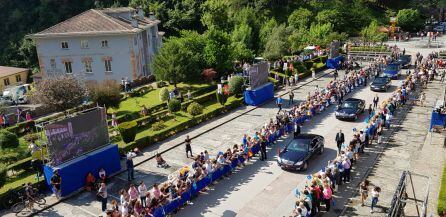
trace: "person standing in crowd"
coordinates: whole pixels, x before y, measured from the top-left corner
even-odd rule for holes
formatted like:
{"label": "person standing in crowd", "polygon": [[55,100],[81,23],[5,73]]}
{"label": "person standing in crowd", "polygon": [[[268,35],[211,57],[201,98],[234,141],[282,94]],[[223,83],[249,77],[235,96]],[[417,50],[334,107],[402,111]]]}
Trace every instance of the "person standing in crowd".
{"label": "person standing in crowd", "polygon": [[190,140],[189,135],[187,135],[185,141],[186,155],[188,159],[189,157],[189,152],[192,158],[193,157],[191,145],[191,138]]}
{"label": "person standing in crowd", "polygon": [[424,107],[424,103],[426,99],[426,96],[424,92],[421,94],[420,101],[420,106]]}
{"label": "person standing in crowd", "polygon": [[133,157],[137,155],[132,152],[130,152],[127,154],[127,158],[126,163],[127,169],[128,181],[130,181],[134,179],[134,168]]}
{"label": "person standing in crowd", "polygon": [[351,164],[350,159],[348,157],[344,157],[344,158],[342,162],[342,163],[344,170],[344,175],[343,182],[345,183],[350,182],[350,178]]}
{"label": "person standing in crowd", "polygon": [[190,91],[189,89],[186,95],[188,100],[191,100],[192,99],[192,95]]}
{"label": "person standing in crowd", "polygon": [[334,80],[337,80],[338,74],[338,72],[336,68],[333,74]]}
{"label": "person standing in crowd", "polygon": [[380,191],[381,191],[380,187],[376,186],[375,186],[371,192],[371,208],[370,212],[373,213],[374,211],[374,207],[376,207],[378,200]]}
{"label": "person standing in crowd", "polygon": [[142,181],[141,181],[139,186],[138,187],[139,194],[141,201],[142,206],[145,207],[147,206],[146,201],[146,196],[148,192],[147,188],[144,182]]}
{"label": "person standing in crowd", "polygon": [[26,117],[26,121],[32,121],[32,117],[30,113],[31,112],[26,112],[25,119]]}
{"label": "person standing in crowd", "polygon": [[290,106],[294,104],[294,94],[292,90],[290,90],[289,93],[289,103],[288,103]]}
{"label": "person standing in crowd", "polygon": [[373,99],[373,107],[374,109],[377,108],[379,100],[379,98],[377,94],[376,94],[374,98]]}
{"label": "person standing in crowd", "polygon": [[369,181],[368,180],[364,180],[360,185],[360,190],[359,188],[360,192],[361,202],[361,206],[364,206],[364,201],[366,201],[368,196]]}
{"label": "person standing in crowd", "polygon": [[100,197],[102,205],[102,212],[105,212],[107,209],[107,197],[108,197],[106,185],[105,183],[101,183],[100,187],[98,191],[98,197]]}
{"label": "person standing in crowd", "polygon": [[326,208],[326,212],[328,212],[330,211],[332,195],[332,190],[327,180],[324,180],[323,183],[323,198]]}
{"label": "person standing in crowd", "polygon": [[297,137],[301,132],[301,128],[300,123],[299,125],[296,121],[294,124],[294,138],[298,138]]}
{"label": "person standing in crowd", "polygon": [[113,112],[112,115],[112,119],[111,123],[113,127],[117,127],[118,125],[116,112]]}
{"label": "person standing in crowd", "polygon": [[279,113],[282,109],[283,100],[281,96],[278,96],[277,101],[276,99],[276,103],[279,109],[278,111]]}
{"label": "person standing in crowd", "polygon": [[261,156],[260,160],[262,161],[267,160],[266,145],[267,147],[266,141],[263,139],[261,139],[260,144],[260,148]]}
{"label": "person standing in crowd", "polygon": [[57,199],[60,199],[61,187],[61,178],[59,174],[59,170],[54,170],[54,173],[52,177],[51,178],[51,184],[53,188],[53,190]]}
{"label": "person standing in crowd", "polygon": [[341,149],[342,145],[345,141],[345,138],[343,133],[342,130],[338,130],[340,131],[336,134],[335,142],[336,140],[338,150],[338,154],[342,153],[341,152]]}

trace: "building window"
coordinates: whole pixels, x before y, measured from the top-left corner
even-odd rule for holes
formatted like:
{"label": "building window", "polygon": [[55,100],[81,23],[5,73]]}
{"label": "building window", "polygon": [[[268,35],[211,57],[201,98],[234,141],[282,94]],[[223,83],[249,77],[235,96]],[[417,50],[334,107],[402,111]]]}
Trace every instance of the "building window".
{"label": "building window", "polygon": [[21,82],[21,75],[19,74],[20,75],[15,75],[16,81],[17,82]]}
{"label": "building window", "polygon": [[88,47],[88,40],[81,40],[81,48],[83,49],[87,49]]}
{"label": "building window", "polygon": [[68,49],[69,47],[68,46],[68,42],[64,41],[65,42],[61,42],[61,45],[62,49]]}
{"label": "building window", "polygon": [[105,66],[105,72],[112,72],[111,61],[112,60],[106,59],[108,60],[104,60]]}
{"label": "building window", "polygon": [[9,78],[5,78],[4,81],[4,85],[6,86],[10,85],[10,83]]}
{"label": "building window", "polygon": [[72,72],[72,63],[70,62],[66,62],[64,63],[65,65],[65,72],[71,74]]}
{"label": "building window", "polygon": [[86,74],[87,73],[92,73],[92,64],[91,63],[93,62],[89,61],[85,61],[84,64]]}
{"label": "building window", "polygon": [[56,63],[55,59],[50,59],[50,65],[51,69],[55,70],[56,68]]}
{"label": "building window", "polygon": [[104,48],[108,48],[108,41],[106,40],[102,40],[101,43],[101,47]]}

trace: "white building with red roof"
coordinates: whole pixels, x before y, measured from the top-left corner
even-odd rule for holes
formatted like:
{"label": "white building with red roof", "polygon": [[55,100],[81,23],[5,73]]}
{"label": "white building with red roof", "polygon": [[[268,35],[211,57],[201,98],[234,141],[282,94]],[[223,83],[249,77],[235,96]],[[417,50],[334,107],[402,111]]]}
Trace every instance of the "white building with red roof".
{"label": "white building with red roof", "polygon": [[154,16],[146,17],[141,8],[122,7],[124,8],[91,9],[31,36],[35,40],[41,74],[37,77],[44,78],[53,74],[77,74],[87,81],[101,81],[107,79],[119,81],[123,78],[134,79],[152,74],[151,65],[155,55],[161,47],[163,32],[158,31],[159,22]]}

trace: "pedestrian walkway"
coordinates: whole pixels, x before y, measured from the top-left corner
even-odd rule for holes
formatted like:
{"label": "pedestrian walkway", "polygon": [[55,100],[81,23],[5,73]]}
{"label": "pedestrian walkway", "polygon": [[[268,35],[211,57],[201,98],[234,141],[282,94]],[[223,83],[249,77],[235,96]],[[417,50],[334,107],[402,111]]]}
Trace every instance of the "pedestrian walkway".
{"label": "pedestrian walkway", "polygon": [[[377,160],[373,167],[365,167],[365,174],[357,176],[356,180],[353,184],[349,193],[353,192],[352,198],[348,200],[342,216],[386,216],[386,212],[390,207],[390,203],[403,171],[408,170],[415,173],[428,176],[431,178],[429,199],[428,204],[428,215],[436,216],[436,203],[442,170],[444,164],[446,153],[443,146],[445,134],[433,133],[428,132],[431,111],[436,99],[440,98],[444,85],[436,81],[430,83],[425,91],[428,104],[425,108],[417,105],[399,111],[395,118],[394,131],[390,131],[388,141],[384,143],[383,147],[375,147],[370,150],[371,154],[369,158],[376,154]],[[359,183],[365,178],[370,181],[372,185],[380,186],[382,190],[379,198],[378,207],[372,215],[370,212],[370,196],[365,206],[361,206],[358,187]],[[425,192],[428,186],[423,186],[423,183],[419,182],[415,184],[415,193],[416,191],[419,199],[423,199],[425,195],[419,192]],[[417,214],[414,205],[406,204],[406,215],[413,216]],[[356,174],[361,173],[361,171],[355,171]],[[362,168],[361,165],[354,168]]]}
{"label": "pedestrian walkway", "polygon": [[[215,119],[206,122],[182,132],[162,142],[153,145],[142,150],[142,155],[138,156],[134,158],[135,170],[135,181],[143,180],[148,187],[157,182],[161,182],[167,179],[169,175],[176,171],[185,165],[191,163],[192,159],[186,158],[184,141],[187,134],[192,138],[192,150],[195,156],[204,150],[208,150],[210,154],[214,154],[221,150],[225,150],[234,144],[240,143],[243,134],[252,134],[277,113],[277,109],[274,100],[259,107],[248,106],[244,106]],[[47,199],[47,204],[53,208],[43,211],[42,216],[72,215],[85,216],[94,216],[100,214],[101,207],[100,202],[96,201],[93,193],[83,192],[65,200],[59,203],[51,196]],[[309,91],[314,91],[316,86],[323,87],[332,79],[330,74],[333,70],[324,70],[317,75],[317,80],[310,77],[301,80],[298,86],[290,88],[298,88],[293,91],[297,102],[304,99]],[[120,173],[108,185],[110,198],[109,203],[113,199],[119,198],[118,191],[123,188],[127,188],[129,184],[126,173]],[[156,167],[156,163],[153,157],[158,153],[164,153],[163,157],[171,167],[166,169]],[[290,87],[277,92],[275,95],[283,95],[289,92]],[[122,162],[123,170],[125,169],[124,161]],[[289,98],[284,95],[284,99]],[[27,215],[30,213],[23,213],[22,214]]]}

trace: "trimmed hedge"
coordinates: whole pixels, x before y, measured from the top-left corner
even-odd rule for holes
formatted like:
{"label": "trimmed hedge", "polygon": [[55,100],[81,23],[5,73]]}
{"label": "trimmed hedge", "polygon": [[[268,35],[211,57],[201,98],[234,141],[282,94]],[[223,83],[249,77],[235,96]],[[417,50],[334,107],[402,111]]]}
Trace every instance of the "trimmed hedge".
{"label": "trimmed hedge", "polygon": [[441,181],[441,185],[439,193],[438,200],[437,211],[440,216],[446,214],[446,165],[445,163],[443,170],[442,178]]}
{"label": "trimmed hedge", "polygon": [[7,168],[5,164],[0,164],[0,188],[1,188],[5,185],[7,177]]}
{"label": "trimmed hedge", "polygon": [[19,141],[17,135],[6,130],[1,130],[0,133],[0,148],[3,149],[14,149],[18,147],[19,145]]}
{"label": "trimmed hedge", "polygon": [[130,122],[125,122],[121,124],[118,125],[118,129],[121,135],[122,139],[125,143],[129,143],[134,141],[137,131],[137,125],[136,121],[128,121]]}
{"label": "trimmed hedge", "polygon": [[34,132],[35,128],[35,121],[32,120],[32,121],[21,122],[13,126],[6,128],[6,130],[17,135],[19,137],[21,137],[25,135],[29,132]]}
{"label": "trimmed hedge", "polygon": [[163,140],[177,133],[192,127],[226,112],[227,110],[231,110],[240,106],[244,103],[244,98],[238,98],[232,101],[224,107],[221,107],[209,112],[198,115],[194,118],[175,126],[165,128],[157,132],[153,135],[137,139],[133,142],[125,145],[124,147],[120,147],[122,152],[127,152],[137,147],[137,148],[141,149],[150,146],[150,145]]}

